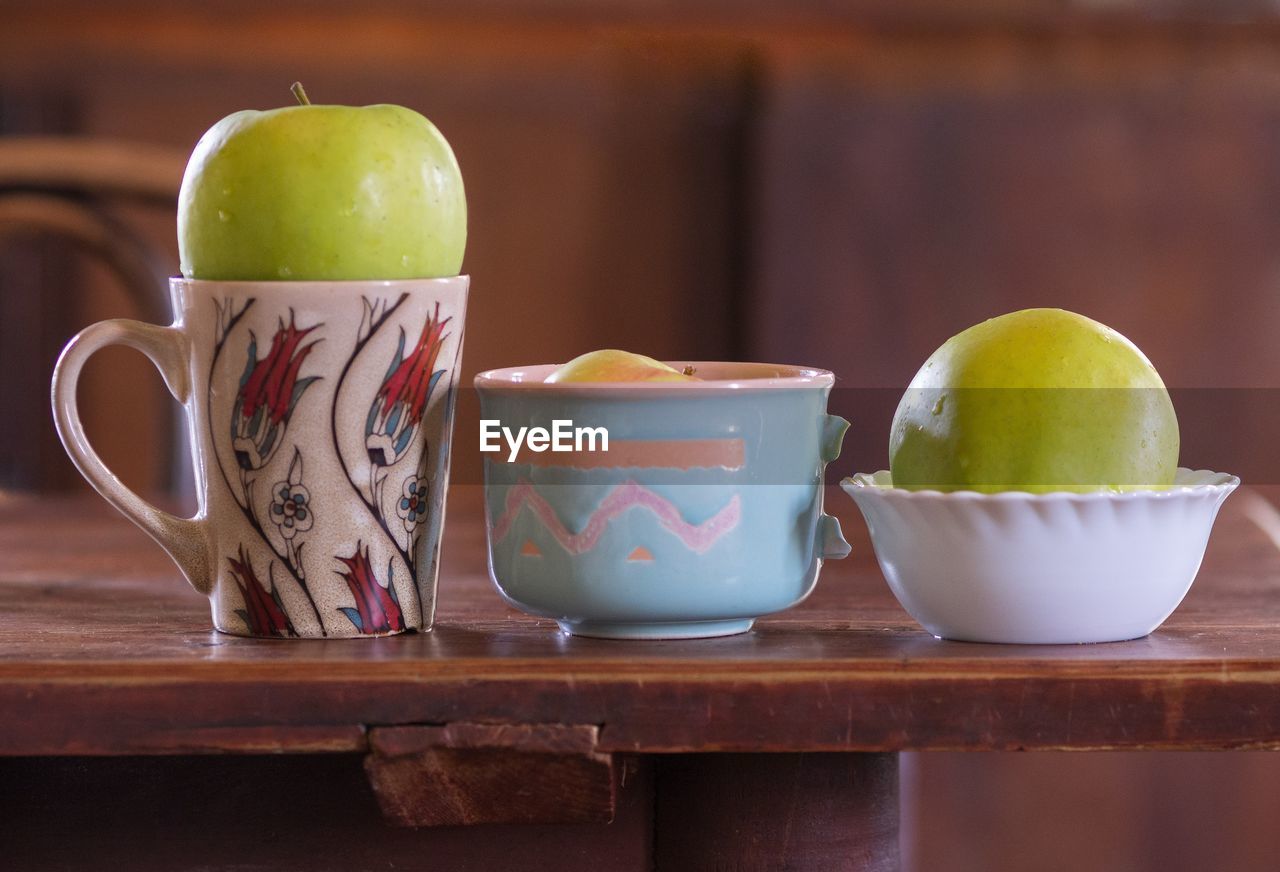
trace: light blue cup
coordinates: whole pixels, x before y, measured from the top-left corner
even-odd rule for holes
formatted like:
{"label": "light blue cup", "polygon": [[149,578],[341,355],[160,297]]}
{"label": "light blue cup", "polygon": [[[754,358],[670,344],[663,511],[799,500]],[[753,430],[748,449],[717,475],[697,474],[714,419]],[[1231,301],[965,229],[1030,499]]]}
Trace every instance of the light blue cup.
{"label": "light blue cup", "polygon": [[578,428],[606,428],[609,451],[583,437],[577,451],[521,450],[513,456],[508,437],[491,436],[484,460],[490,573],[501,595],[519,609],[555,620],[569,634],[622,639],[670,639],[729,635],[749,630],[757,617],[790,608],[813,591],[823,559],[840,559],[850,552],[835,518],[823,513],[823,470],[838,454],[848,422],[825,411],[833,377],[828,371],[761,364],[694,362],[700,381],[547,384],[552,365],[482,372],[475,381],[481,405],[482,437],[499,429],[540,428],[553,434],[558,420],[565,445]]}

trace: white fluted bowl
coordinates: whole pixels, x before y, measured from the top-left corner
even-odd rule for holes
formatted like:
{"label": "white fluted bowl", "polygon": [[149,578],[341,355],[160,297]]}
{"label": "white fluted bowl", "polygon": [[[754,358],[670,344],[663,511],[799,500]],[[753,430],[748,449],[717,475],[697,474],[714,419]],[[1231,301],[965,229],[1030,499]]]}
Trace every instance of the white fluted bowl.
{"label": "white fluted bowl", "polygon": [[1227,474],[1179,469],[1173,487],[1165,490],[1050,494],[913,491],[893,488],[888,471],[856,475],[841,482],[866,519],[879,563],[893,593],[911,616],[936,637],[965,641],[1048,644],[1116,641],[1143,637],[1158,627],[1181,602],[1197,574],[1221,502],[1239,485],[1239,479]]}

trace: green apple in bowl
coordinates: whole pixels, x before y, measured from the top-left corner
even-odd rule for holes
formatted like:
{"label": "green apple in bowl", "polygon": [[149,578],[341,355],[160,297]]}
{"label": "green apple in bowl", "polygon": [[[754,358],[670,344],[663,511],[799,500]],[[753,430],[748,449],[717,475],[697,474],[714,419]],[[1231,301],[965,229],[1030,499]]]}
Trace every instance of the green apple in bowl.
{"label": "green apple in bowl", "polygon": [[913,379],[895,414],[889,440],[892,485],[910,489],[1049,492],[1064,491],[1127,490],[1166,487],[1173,483],[1179,452],[1179,427],[1168,391],[1153,365],[1134,344],[1113,329],[1083,316],[1058,309],[1029,309],[990,319],[949,339],[929,358]]}
{"label": "green apple in bowl", "polygon": [[430,121],[410,109],[389,104],[360,107],[310,104],[299,86],[294,87],[300,105],[264,111],[244,110],[223,118],[200,139],[186,169],[179,196],[178,231],[181,271],[186,278],[220,280],[332,280],[433,278],[459,274],[466,240],[466,199],[459,167],[449,144]]}
{"label": "green apple in bowl", "polygon": [[665,382],[698,380],[689,372],[683,373],[656,359],[642,355],[614,349],[604,349],[584,354],[560,366],[544,380],[548,383],[625,382]]}

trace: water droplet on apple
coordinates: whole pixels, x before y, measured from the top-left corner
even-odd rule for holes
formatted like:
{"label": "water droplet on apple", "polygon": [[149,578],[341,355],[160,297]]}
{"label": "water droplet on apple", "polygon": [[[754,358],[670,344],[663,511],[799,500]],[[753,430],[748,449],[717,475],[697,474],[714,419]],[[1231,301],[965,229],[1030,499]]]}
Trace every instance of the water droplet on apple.
{"label": "water droplet on apple", "polygon": [[292,271],[290,267],[286,266],[280,266],[277,271],[281,279],[286,279],[292,275]]}
{"label": "water droplet on apple", "polygon": [[931,411],[934,416],[940,415],[944,411],[946,395],[940,395],[933,405]]}
{"label": "water droplet on apple", "polygon": [[402,256],[401,261],[402,267],[408,267],[410,264],[410,258],[407,254]]}
{"label": "water droplet on apple", "polygon": [[221,222],[225,223],[230,222],[232,218],[232,214],[224,210],[219,209],[218,212],[218,217]]}

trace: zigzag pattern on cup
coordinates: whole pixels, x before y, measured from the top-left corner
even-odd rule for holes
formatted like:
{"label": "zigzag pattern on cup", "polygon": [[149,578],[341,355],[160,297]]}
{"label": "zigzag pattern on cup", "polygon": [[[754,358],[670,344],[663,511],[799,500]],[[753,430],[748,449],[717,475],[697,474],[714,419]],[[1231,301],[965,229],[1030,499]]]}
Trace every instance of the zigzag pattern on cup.
{"label": "zigzag pattern on cup", "polygon": [[571,554],[581,554],[592,550],[612,519],[638,507],[653,512],[663,528],[675,534],[687,548],[696,553],[705,553],[724,535],[736,527],[741,519],[741,502],[737,494],[718,512],[700,524],[692,524],[684,520],[678,508],[663,496],[645,488],[633,480],[627,480],[610,491],[592,514],[581,531],[575,533],[566,528],[554,509],[530,482],[523,481],[508,490],[502,515],[491,524],[491,537],[495,544],[503,540],[510,532],[521,510],[526,507],[530,508],[560,545]]}

